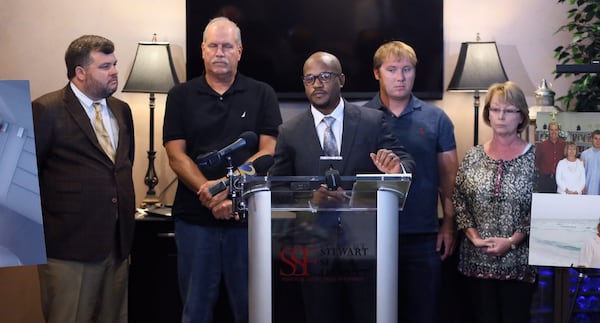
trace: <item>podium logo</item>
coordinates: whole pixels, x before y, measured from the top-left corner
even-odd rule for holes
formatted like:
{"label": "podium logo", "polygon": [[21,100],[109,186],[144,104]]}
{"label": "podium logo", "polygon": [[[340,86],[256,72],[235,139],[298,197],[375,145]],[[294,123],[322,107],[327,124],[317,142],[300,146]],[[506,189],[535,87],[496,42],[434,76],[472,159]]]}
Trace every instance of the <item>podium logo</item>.
{"label": "podium logo", "polygon": [[279,257],[282,263],[282,267],[279,273],[281,277],[305,277],[309,276],[308,266],[317,262],[317,261],[314,257],[316,252],[318,252],[319,248],[301,247],[285,247],[281,249]]}

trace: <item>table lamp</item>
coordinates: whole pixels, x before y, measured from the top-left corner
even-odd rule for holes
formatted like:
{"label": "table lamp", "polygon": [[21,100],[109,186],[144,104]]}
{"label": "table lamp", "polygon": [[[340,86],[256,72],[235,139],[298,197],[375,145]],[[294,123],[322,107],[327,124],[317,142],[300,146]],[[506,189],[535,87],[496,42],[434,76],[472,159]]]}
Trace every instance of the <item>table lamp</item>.
{"label": "table lamp", "polygon": [[155,93],[167,93],[175,85],[179,83],[175,70],[170,49],[169,42],[156,42],[156,35],[155,33],[151,42],[139,42],[131,71],[122,92],[126,92],[149,93],[149,107],[150,111],[149,130],[149,149],[147,153],[148,162],[148,166],[144,181],[148,188],[146,195],[142,203],[142,207],[145,207],[158,204],[159,200],[156,195],[155,188],[159,181],[154,166],[154,161],[156,153],[154,150],[154,123]]}

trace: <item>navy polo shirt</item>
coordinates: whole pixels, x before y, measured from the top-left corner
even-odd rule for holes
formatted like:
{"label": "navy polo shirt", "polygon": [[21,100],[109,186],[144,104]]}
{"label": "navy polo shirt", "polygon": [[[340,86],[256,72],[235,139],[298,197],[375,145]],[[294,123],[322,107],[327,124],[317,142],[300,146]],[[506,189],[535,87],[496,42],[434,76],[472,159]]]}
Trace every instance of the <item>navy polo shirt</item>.
{"label": "navy polo shirt", "polygon": [[437,154],[456,149],[456,144],[454,134],[454,127],[450,119],[441,108],[412,96],[410,101],[399,117],[394,116],[382,103],[378,94],[373,99],[366,103],[365,107],[374,108],[384,111],[388,123],[392,129],[394,134],[415,160],[416,167],[413,173],[413,179],[403,211],[399,212],[400,234],[427,233],[437,232],[439,223],[438,210],[439,184]]}

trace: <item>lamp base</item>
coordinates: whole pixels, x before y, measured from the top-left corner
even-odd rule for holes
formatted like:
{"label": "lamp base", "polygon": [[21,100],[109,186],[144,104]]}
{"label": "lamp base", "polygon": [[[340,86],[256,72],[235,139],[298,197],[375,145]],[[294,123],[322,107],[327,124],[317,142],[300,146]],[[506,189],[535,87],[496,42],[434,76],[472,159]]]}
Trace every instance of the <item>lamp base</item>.
{"label": "lamp base", "polygon": [[160,201],[158,197],[154,195],[146,195],[146,197],[142,200],[141,207],[142,208],[146,208],[154,206],[160,206]]}

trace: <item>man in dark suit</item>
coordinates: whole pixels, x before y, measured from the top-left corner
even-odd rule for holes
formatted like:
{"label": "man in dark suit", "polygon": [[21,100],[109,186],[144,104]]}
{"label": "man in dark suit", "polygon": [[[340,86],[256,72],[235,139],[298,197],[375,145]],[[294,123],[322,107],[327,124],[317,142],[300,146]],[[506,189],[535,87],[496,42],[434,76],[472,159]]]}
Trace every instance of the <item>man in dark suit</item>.
{"label": "man in dark suit", "polygon": [[[384,115],[381,111],[361,108],[342,99],[341,92],[345,79],[339,60],[332,54],[324,52],[316,52],[307,59],[304,65],[302,78],[306,95],[311,104],[310,109],[286,122],[280,126],[274,157],[274,164],[268,174],[272,176],[323,176],[319,163],[320,157],[326,155],[343,157],[339,172],[343,176],[352,176],[358,173],[393,173],[412,172],[415,165],[412,158],[393,135],[384,120]],[[302,282],[302,288],[305,306],[306,322],[325,322],[329,323],[342,322],[366,322],[373,321],[375,316],[374,281],[368,280],[360,283],[330,282],[331,276],[324,279],[328,282],[316,280]],[[347,237],[341,218],[331,212],[314,215],[297,214],[297,222],[301,222],[307,220],[325,236],[325,243],[336,248],[343,248]],[[339,281],[347,270],[354,271],[358,269],[342,259],[335,259],[328,265],[323,259],[315,261],[314,272],[328,272]],[[336,200],[343,199],[345,195],[341,189],[331,192],[323,185],[316,192],[313,201],[324,201],[321,196]],[[332,123],[326,124],[329,117],[336,119]],[[344,306],[345,302],[351,302],[350,306]]]}
{"label": "man in dark suit", "polygon": [[65,58],[69,83],[63,89],[44,95],[32,102],[41,199],[48,263],[39,267],[41,293],[43,312],[47,322],[127,322],[128,258],[133,238],[135,205],[132,171],[134,151],[134,134],[132,116],[128,104],[110,96],[117,90],[118,83],[114,45],[110,40],[99,36],[85,35],[73,41],[66,51]]}
{"label": "man in dark suit", "polygon": [[342,99],[341,92],[345,79],[339,60],[333,55],[325,52],[317,52],[310,56],[304,64],[303,81],[306,95],[311,104],[311,108],[281,125],[274,157],[275,161],[270,171],[270,175],[279,176],[309,176],[320,175],[319,158],[325,154],[322,145],[326,125],[322,121],[326,115],[336,119],[332,126],[339,154],[343,158],[342,167],[339,171],[341,175],[353,176],[359,173],[401,173],[404,169],[410,173],[414,167],[414,161],[393,135],[385,122],[383,113],[361,108]]}

